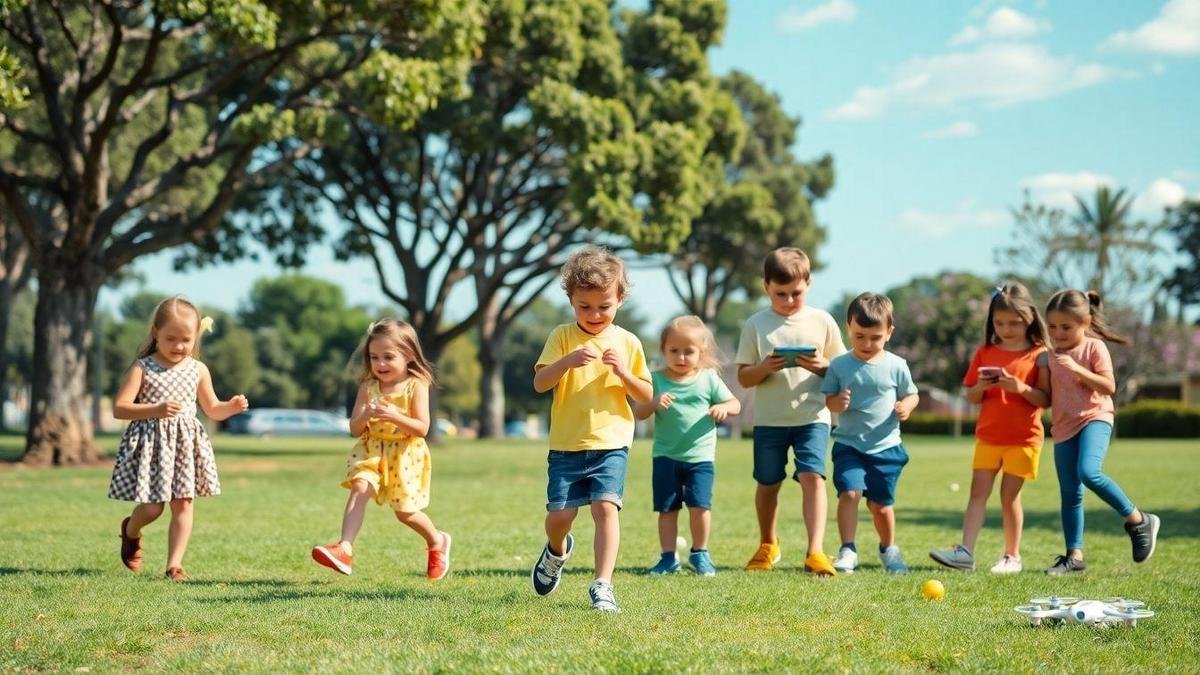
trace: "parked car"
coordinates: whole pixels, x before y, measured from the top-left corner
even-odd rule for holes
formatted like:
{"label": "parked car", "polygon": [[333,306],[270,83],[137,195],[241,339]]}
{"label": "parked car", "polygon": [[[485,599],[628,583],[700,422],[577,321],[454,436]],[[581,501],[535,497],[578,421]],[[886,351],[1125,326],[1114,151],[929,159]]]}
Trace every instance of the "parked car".
{"label": "parked car", "polygon": [[340,435],[349,436],[349,420],[329,412],[317,410],[273,408],[252,409],[227,421],[226,430],[231,433],[250,434],[262,436],[281,435]]}

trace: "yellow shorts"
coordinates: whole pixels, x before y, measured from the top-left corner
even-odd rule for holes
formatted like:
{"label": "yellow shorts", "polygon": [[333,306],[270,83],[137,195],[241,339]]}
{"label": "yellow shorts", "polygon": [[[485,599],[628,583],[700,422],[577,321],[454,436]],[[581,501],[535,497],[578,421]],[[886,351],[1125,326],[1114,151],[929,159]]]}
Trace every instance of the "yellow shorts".
{"label": "yellow shorts", "polygon": [[1003,473],[1030,480],[1036,479],[1037,475],[1041,446],[1005,445],[995,445],[977,441],[974,456],[972,468],[978,470],[1003,471]]}

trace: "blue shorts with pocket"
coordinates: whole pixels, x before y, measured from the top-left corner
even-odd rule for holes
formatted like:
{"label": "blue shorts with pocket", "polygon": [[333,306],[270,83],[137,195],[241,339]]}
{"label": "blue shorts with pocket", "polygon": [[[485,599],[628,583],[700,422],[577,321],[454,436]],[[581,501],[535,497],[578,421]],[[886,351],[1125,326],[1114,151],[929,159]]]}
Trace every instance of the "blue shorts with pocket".
{"label": "blue shorts with pocket", "polygon": [[800,473],[815,473],[825,478],[825,459],[830,431],[829,425],[820,422],[806,425],[785,427],[771,426],[754,426],[753,431],[753,476],[760,485],[773,485],[785,480],[789,448],[793,451],[795,468],[792,478],[797,479]]}
{"label": "blue shorts with pocket", "polygon": [[850,446],[835,442],[832,452],[833,460],[833,478],[835,489],[839,495],[846,491],[861,491],[868,501],[884,506],[892,505],[895,500],[896,483],[909,458],[901,443],[876,454],[865,454]]}
{"label": "blue shorts with pocket", "polygon": [[621,509],[626,473],[628,452],[627,447],[613,450],[548,451],[547,511],[557,511],[588,504],[594,501],[609,501]]}
{"label": "blue shorts with pocket", "polygon": [[680,510],[685,502],[689,508],[711,509],[714,478],[714,465],[713,461],[689,462],[680,461],[664,456],[660,456],[652,458],[652,483],[654,512],[670,512]]}

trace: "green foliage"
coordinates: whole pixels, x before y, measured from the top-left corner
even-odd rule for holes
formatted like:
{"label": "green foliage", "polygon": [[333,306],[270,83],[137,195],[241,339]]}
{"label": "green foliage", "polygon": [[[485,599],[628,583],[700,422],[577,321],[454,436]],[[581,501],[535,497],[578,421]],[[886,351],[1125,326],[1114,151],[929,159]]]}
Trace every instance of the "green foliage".
{"label": "green foliage", "polygon": [[367,102],[367,109],[373,120],[385,125],[404,130],[410,128],[423,113],[436,106],[441,92],[442,79],[437,64],[417,59],[405,58],[377,50],[357,71],[348,77],[348,82],[360,99]]}
{"label": "green foliage", "polygon": [[[9,314],[8,333],[4,345],[0,345],[4,352],[3,364],[7,371],[8,382],[10,386],[22,386],[32,381],[33,353],[33,320],[36,307],[36,291],[26,288],[13,297],[10,307],[4,308]],[[8,392],[0,392],[0,399],[2,401]]]}
{"label": "green foliage", "polygon": [[955,418],[950,415],[914,412],[908,419],[901,423],[901,431],[905,434],[910,434],[944,436],[953,436],[957,432],[962,436],[969,439],[973,436],[975,428],[975,419],[965,417],[956,422]]}
{"label": "green foliage", "polygon": [[0,45],[0,111],[20,109],[28,105],[29,89],[21,83],[23,75],[23,70],[20,63],[15,56],[8,51],[6,47]]}
{"label": "green foliage", "polygon": [[1185,200],[1185,202],[1167,212],[1166,229],[1176,240],[1176,250],[1185,257],[1163,282],[1163,288],[1169,292],[1182,308],[1200,304],[1200,200]]}
{"label": "green foliage", "polygon": [[[236,324],[232,316],[223,316],[216,321],[215,329],[212,337],[206,337],[202,359],[209,369],[217,396],[224,399],[236,394],[244,394],[261,390],[261,371],[254,332]],[[258,406],[260,402],[252,400],[251,405]]]}
{"label": "green foliage", "polygon": [[165,0],[162,9],[164,15],[176,17],[185,21],[198,21],[206,19],[211,20],[213,30],[224,37],[233,38],[250,45],[272,50],[275,46],[279,18],[269,7],[259,0]]}
{"label": "green foliage", "polygon": [[295,133],[295,124],[296,112],[292,110],[280,110],[274,105],[267,103],[262,103],[254,106],[245,114],[237,118],[233,125],[233,131],[239,140],[261,143],[271,141],[278,141]]}
{"label": "green foliage", "polygon": [[1132,438],[1182,438],[1195,439],[1200,438],[1200,407],[1187,405],[1179,401],[1142,400],[1117,409],[1115,426],[1118,436]]}
{"label": "green foliage", "polygon": [[468,333],[461,335],[448,343],[437,364],[437,377],[439,414],[448,414],[452,419],[460,420],[475,416],[481,403],[480,389],[481,367],[479,361],[478,345],[473,335]]}

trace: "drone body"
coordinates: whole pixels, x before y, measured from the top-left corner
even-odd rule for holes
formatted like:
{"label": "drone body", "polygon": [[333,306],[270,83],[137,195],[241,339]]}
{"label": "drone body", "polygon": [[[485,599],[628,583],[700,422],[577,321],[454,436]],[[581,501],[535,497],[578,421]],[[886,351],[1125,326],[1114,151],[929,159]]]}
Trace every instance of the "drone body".
{"label": "drone body", "polygon": [[1131,627],[1136,626],[1138,620],[1153,617],[1155,612],[1145,609],[1145,602],[1115,598],[1104,600],[1081,600],[1077,598],[1051,596],[1031,599],[1029,604],[1015,607],[1015,611],[1028,617],[1032,626],[1038,626],[1045,620],[1054,625],[1070,622],[1084,625],[1106,627],[1120,624]]}

